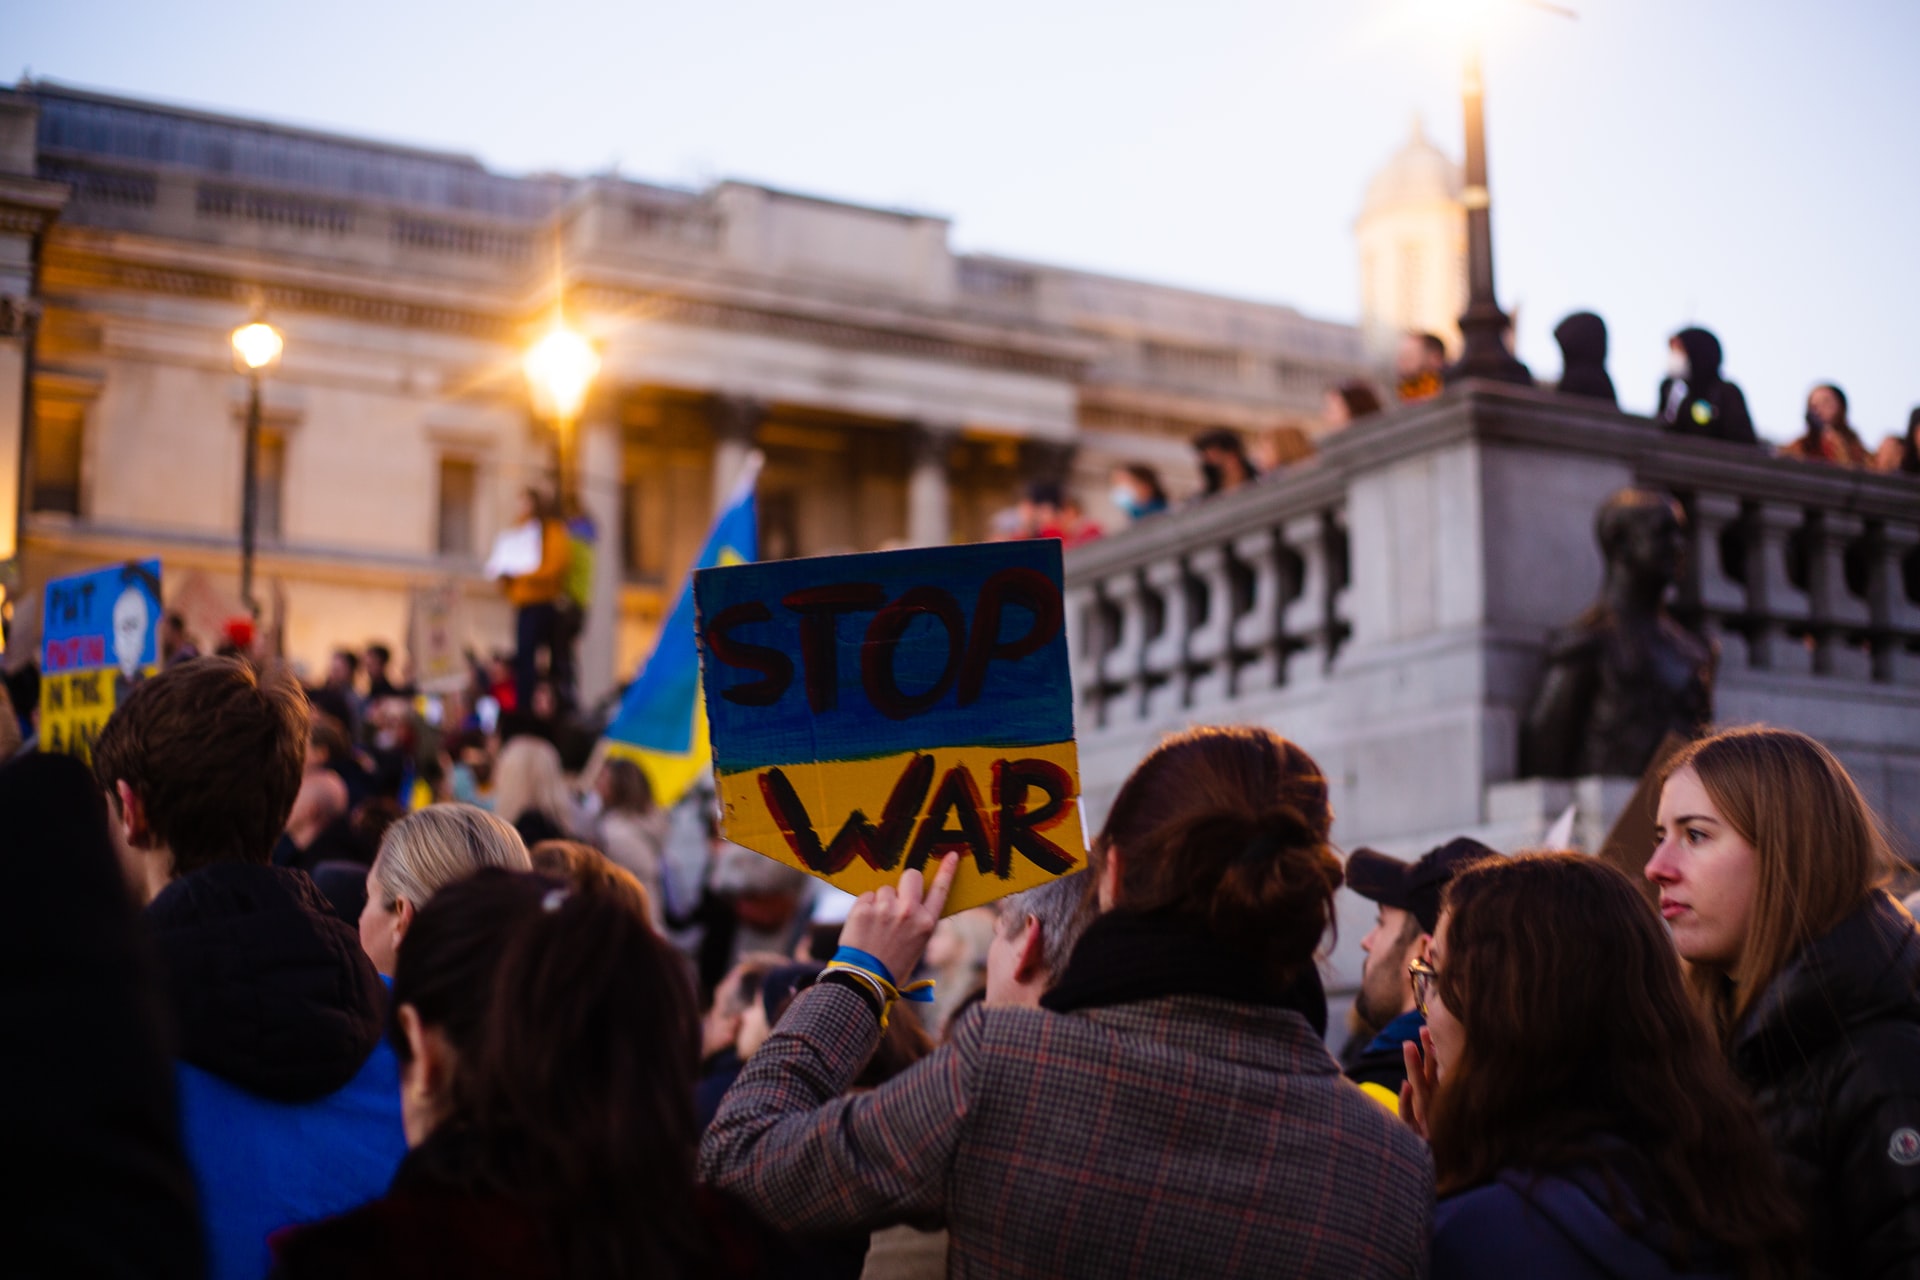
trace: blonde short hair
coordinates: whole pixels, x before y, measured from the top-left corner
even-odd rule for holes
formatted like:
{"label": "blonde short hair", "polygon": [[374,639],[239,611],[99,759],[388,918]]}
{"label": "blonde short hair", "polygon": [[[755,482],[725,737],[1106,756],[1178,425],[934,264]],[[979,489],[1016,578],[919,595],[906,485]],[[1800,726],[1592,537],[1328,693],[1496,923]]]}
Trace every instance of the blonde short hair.
{"label": "blonde short hair", "polygon": [[527,849],[515,829],[493,813],[469,804],[445,803],[425,807],[394,822],[383,836],[372,870],[388,907],[403,899],[419,909],[443,886],[488,866],[527,872],[533,868]]}

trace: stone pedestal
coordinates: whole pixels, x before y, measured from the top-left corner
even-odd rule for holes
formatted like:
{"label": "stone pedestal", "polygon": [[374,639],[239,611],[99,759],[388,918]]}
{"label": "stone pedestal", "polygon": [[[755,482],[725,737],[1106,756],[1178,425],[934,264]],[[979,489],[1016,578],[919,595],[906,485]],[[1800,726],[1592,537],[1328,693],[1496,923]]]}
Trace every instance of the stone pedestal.
{"label": "stone pedestal", "polygon": [[1484,841],[1497,848],[1513,851],[1541,848],[1549,830],[1571,803],[1575,808],[1575,819],[1570,839],[1562,847],[1589,854],[1598,854],[1607,834],[1625,808],[1638,784],[1638,779],[1592,776],[1574,779],[1523,779],[1492,784],[1486,790]]}

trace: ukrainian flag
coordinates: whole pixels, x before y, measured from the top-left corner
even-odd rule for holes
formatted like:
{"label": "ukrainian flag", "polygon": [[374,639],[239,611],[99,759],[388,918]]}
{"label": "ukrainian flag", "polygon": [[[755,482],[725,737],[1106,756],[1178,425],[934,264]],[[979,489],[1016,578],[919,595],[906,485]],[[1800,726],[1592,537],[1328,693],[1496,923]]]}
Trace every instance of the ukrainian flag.
{"label": "ukrainian flag", "polygon": [[[603,741],[609,754],[634,760],[645,771],[659,805],[672,806],[710,766],[711,750],[698,653],[691,571],[637,679],[630,685]],[[758,556],[755,487],[762,457],[751,453],[733,494],[718,516],[692,568],[698,569],[751,562]]]}

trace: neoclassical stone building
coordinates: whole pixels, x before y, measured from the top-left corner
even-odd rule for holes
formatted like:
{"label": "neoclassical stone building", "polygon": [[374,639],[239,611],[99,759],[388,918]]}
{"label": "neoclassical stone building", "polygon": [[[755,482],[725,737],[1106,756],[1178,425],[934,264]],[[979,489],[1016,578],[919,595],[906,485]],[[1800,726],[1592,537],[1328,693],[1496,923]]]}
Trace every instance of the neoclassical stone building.
{"label": "neoclassical stone building", "polygon": [[613,177],[505,176],[474,160],[29,82],[0,95],[0,554],[16,602],[50,577],[125,556],[160,554],[172,592],[188,580],[212,595],[235,592],[246,384],[233,370],[229,331],[259,315],[285,334],[285,359],[266,379],[259,581],[284,600],[288,652],[315,669],[332,646],[404,641],[417,592],[453,584],[462,600],[459,637],[484,647],[507,641],[506,615],[479,564],[523,485],[552,480],[552,432],[531,413],[519,357],[558,304],[599,343],[604,360],[576,439],[578,491],[602,530],[594,617],[582,657],[588,690],[605,688],[641,658],[731,476],[751,447],[766,455],[759,491],[764,554],[781,556],[977,538],[1032,478],[1063,477],[1103,516],[1108,468],[1121,459],[1158,465],[1177,493],[1194,485],[1188,437],[1205,426],[1313,428],[1327,384],[1371,371],[1358,328],[1267,305],[950,249],[947,220],[727,182],[694,192]]}

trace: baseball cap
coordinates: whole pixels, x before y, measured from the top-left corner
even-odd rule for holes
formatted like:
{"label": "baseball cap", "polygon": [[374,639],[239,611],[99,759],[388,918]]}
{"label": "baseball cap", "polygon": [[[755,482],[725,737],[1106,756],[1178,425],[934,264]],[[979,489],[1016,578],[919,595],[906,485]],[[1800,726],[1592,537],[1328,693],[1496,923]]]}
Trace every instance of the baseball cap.
{"label": "baseball cap", "polygon": [[1497,851],[1469,837],[1459,837],[1433,849],[1411,864],[1369,848],[1356,849],[1347,859],[1346,882],[1357,894],[1381,905],[1407,911],[1413,914],[1427,934],[1436,930],[1443,888],[1461,867],[1483,858],[1500,856]]}

